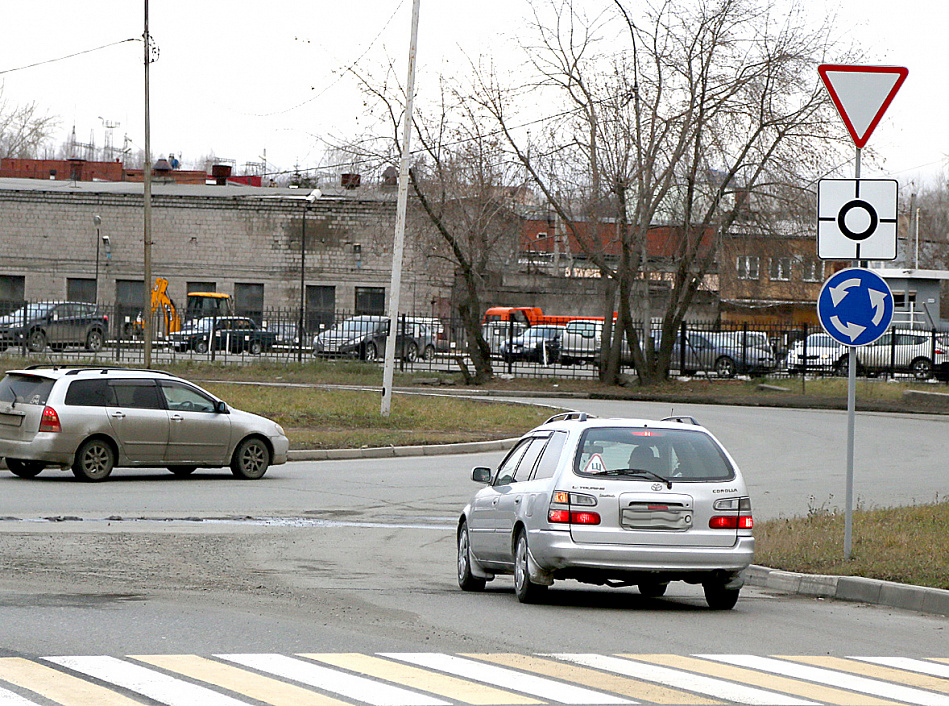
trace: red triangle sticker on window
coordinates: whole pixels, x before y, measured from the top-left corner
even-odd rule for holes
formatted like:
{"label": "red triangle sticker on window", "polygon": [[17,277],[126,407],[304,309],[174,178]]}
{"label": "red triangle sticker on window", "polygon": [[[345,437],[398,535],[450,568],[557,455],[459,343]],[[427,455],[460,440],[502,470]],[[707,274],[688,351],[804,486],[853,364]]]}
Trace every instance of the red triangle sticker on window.
{"label": "red triangle sticker on window", "polygon": [[857,148],[864,147],[907,76],[909,71],[905,67],[823,64],[818,67],[818,72],[847,128]]}

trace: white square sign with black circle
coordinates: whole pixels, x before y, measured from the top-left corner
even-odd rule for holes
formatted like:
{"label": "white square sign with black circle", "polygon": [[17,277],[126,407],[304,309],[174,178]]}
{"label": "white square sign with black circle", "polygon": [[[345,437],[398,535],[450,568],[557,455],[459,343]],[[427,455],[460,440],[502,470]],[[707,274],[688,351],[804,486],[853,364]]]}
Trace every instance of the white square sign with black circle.
{"label": "white square sign with black circle", "polygon": [[825,179],[818,182],[818,258],[826,260],[894,260],[897,255],[897,211],[898,185],[896,180],[848,179]]}

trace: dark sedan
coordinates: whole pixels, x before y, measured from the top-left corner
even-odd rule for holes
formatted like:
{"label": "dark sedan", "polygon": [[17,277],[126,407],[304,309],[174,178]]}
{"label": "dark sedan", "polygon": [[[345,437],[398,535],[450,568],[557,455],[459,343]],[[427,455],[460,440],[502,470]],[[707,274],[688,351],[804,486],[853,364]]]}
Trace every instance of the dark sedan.
{"label": "dark sedan", "polygon": [[531,327],[509,341],[505,340],[500,344],[499,351],[502,357],[506,361],[524,360],[545,363],[555,363],[559,360],[560,354],[561,337],[565,326],[553,325],[540,325]]}
{"label": "dark sedan", "polygon": [[213,349],[235,353],[249,353],[255,355],[273,349],[279,334],[259,327],[252,319],[243,317],[206,317],[192,322],[184,327],[178,332],[171,334],[169,338],[175,350],[182,352],[189,351],[204,353],[210,351],[213,339]]}

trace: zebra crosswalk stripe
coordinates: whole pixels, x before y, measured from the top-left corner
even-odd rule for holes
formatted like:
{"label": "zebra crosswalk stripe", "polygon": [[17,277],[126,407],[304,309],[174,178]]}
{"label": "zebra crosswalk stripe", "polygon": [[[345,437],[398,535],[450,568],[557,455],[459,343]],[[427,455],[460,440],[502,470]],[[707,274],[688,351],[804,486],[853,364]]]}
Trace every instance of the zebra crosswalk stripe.
{"label": "zebra crosswalk stripe", "polygon": [[[901,657],[849,657],[852,659],[890,667],[894,669],[920,673],[944,679],[949,679],[949,666],[921,660]],[[939,690],[949,690],[949,682],[945,682]],[[938,684],[934,684],[933,688],[937,688]]]}
{"label": "zebra crosswalk stripe", "polygon": [[0,706],[36,706],[36,702],[31,701],[15,693],[2,688],[0,688]]}
{"label": "zebra crosswalk stripe", "polygon": [[774,692],[742,685],[715,678],[692,674],[684,671],[655,665],[650,665],[616,657],[593,654],[556,654],[556,658],[636,678],[694,691],[731,702],[760,706],[812,706],[815,702],[794,698]]}
{"label": "zebra crosswalk stripe", "polygon": [[469,679],[486,682],[498,686],[565,704],[599,704],[605,706],[615,704],[629,704],[633,702],[622,698],[544,678],[526,674],[505,668],[451,655],[432,653],[382,653],[382,656],[414,664]]}
{"label": "zebra crosswalk stripe", "polygon": [[[0,658],[0,679],[33,692],[58,703],[73,706],[134,706],[139,703],[117,692],[28,659],[14,657]],[[0,698],[0,704],[8,703]]]}
{"label": "zebra crosswalk stripe", "polygon": [[921,706],[949,706],[949,698],[944,695],[927,692],[914,688],[832,670],[786,661],[781,659],[743,655],[695,655],[699,657],[742,666],[824,684],[832,685],[880,697],[889,698]]}

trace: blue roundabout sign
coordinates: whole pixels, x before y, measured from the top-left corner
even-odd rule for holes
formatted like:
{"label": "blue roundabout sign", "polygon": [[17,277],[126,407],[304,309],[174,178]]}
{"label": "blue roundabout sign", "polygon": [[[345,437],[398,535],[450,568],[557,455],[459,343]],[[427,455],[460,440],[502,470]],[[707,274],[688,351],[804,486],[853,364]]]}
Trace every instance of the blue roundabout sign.
{"label": "blue roundabout sign", "polygon": [[817,303],[817,310],[820,323],[828,334],[843,345],[860,346],[873,343],[886,331],[892,321],[894,304],[892,292],[884,279],[871,270],[856,268],[848,268],[837,272],[827,279],[822,288]]}

